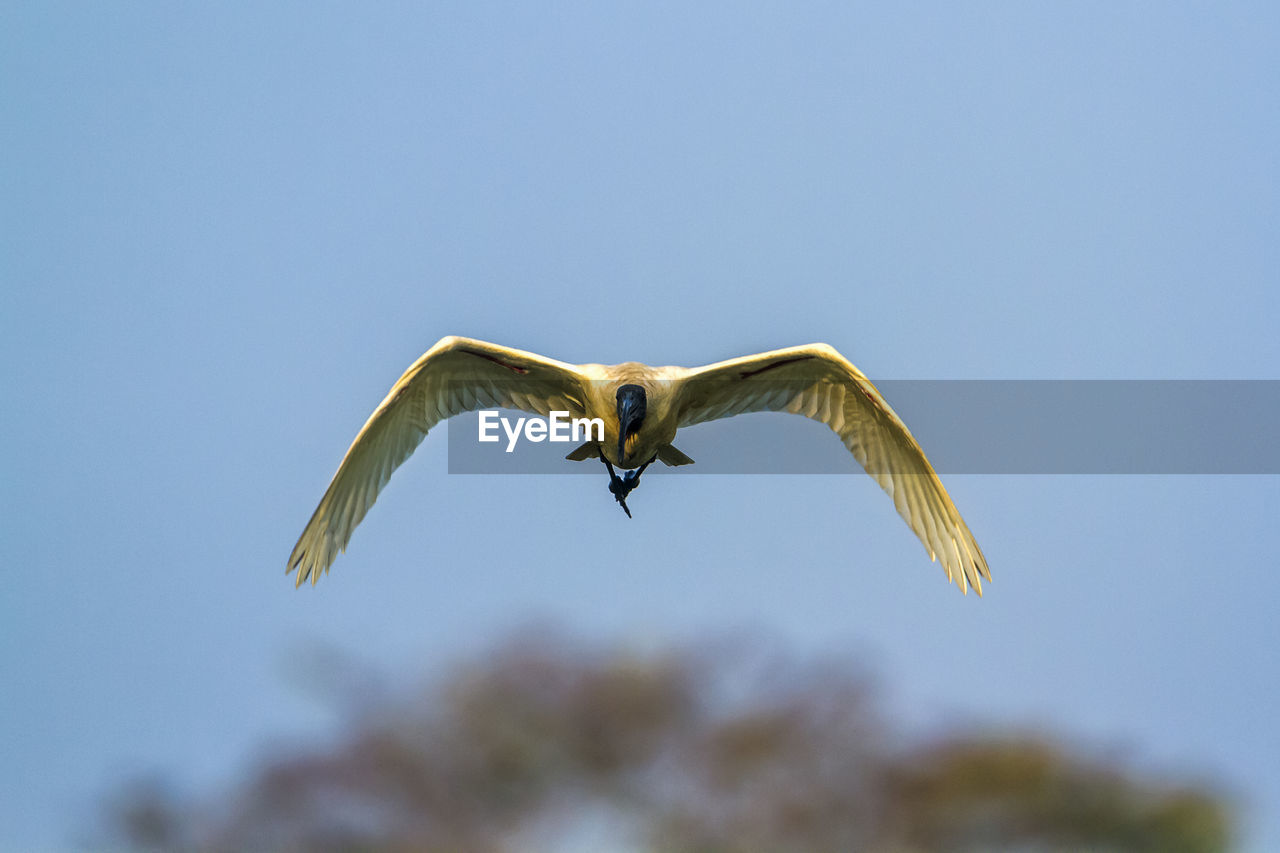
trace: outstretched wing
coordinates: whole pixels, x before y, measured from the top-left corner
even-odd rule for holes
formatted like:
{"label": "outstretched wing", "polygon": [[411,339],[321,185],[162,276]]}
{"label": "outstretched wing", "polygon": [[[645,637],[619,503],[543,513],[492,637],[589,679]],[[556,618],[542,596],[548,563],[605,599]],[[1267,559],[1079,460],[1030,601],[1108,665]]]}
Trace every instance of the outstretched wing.
{"label": "outstretched wing", "polygon": [[918,443],[871,382],[836,350],[824,344],[812,344],[729,360],[692,370],[684,380],[677,401],[681,427],[749,412],[774,411],[796,413],[824,423],[835,431],[857,460],[893,499],[897,510],[924,545],[931,558],[940,560],[948,575],[964,593],[970,584],[981,595],[981,577],[990,580],[989,569],[981,550]]}
{"label": "outstretched wing", "polygon": [[425,353],[400,378],[352,442],[328,488],[289,557],[287,573],[298,569],[297,586],[309,579],[314,584],[346,546],[352,534],[392,474],[437,423],[462,412],[490,407],[522,410],[545,416],[555,409],[583,417],[585,401],[582,379],[575,366],[527,352],[462,337],[446,337]]}

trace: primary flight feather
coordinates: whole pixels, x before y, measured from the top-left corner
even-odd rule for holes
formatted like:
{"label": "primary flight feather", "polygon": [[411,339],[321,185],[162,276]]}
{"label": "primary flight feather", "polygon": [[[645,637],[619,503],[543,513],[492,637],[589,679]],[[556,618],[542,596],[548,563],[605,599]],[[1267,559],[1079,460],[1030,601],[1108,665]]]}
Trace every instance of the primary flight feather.
{"label": "primary flight feather", "polygon": [[[570,364],[519,350],[463,337],[445,337],[417,360],[399,379],[356,436],[290,556],[287,571],[297,570],[297,585],[326,572],[395,470],[437,423],[461,412],[485,408],[517,409],[546,417],[553,411],[568,411],[571,417],[601,418],[605,428],[603,441],[589,441],[568,455],[573,460],[600,458],[609,470],[610,490],[629,516],[626,500],[646,466],[657,459],[670,466],[693,462],[671,444],[679,428],[748,412],[775,411],[800,414],[828,425],[865,469],[893,499],[898,512],[963,592],[971,586],[981,595],[981,579],[991,580],[985,557],[917,442],[869,379],[827,344],[810,344],[728,360],[698,368],[653,367],[633,362],[618,365]],[[613,466],[628,470],[619,478]]]}

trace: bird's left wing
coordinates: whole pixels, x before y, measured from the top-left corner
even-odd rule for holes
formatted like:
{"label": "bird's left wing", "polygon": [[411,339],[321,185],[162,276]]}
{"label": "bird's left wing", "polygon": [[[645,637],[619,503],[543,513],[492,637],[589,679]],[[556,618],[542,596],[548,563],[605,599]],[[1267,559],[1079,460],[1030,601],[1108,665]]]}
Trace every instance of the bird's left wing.
{"label": "bird's left wing", "polygon": [[681,381],[676,400],[680,427],[749,412],[770,411],[797,413],[829,425],[865,469],[893,499],[897,510],[924,545],[931,558],[940,560],[948,575],[963,592],[971,585],[981,595],[981,578],[991,579],[987,562],[973,536],[915,438],[869,380],[833,348],[824,344],[811,344],[720,362],[690,371]]}
{"label": "bird's left wing", "polygon": [[516,409],[546,416],[552,411],[567,411],[574,417],[584,416],[585,397],[582,378],[575,366],[527,352],[462,337],[444,337],[403,374],[355,438],[289,558],[286,572],[298,571],[297,586],[310,579],[313,585],[345,548],[352,533],[372,505],[394,470],[411,454],[432,427],[455,414],[487,407]]}

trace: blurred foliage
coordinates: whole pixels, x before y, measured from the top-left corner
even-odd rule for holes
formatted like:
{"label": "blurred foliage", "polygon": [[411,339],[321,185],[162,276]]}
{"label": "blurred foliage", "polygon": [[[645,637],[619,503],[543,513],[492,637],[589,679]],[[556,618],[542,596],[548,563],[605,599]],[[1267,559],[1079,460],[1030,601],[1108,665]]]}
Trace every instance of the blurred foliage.
{"label": "blurred foliage", "polygon": [[747,645],[722,644],[660,656],[641,657],[595,649],[532,631],[406,696],[360,691],[342,731],[331,744],[264,759],[233,791],[206,801],[188,803],[154,780],[123,785],[106,806],[114,834],[135,850],[434,851],[650,850],[725,853],[775,851],[1221,851],[1229,847],[1230,821],[1226,804],[1212,791],[1155,779],[1041,736],[1010,738],[955,734],[922,744],[914,741],[881,714],[873,681],[846,661],[799,662]]}

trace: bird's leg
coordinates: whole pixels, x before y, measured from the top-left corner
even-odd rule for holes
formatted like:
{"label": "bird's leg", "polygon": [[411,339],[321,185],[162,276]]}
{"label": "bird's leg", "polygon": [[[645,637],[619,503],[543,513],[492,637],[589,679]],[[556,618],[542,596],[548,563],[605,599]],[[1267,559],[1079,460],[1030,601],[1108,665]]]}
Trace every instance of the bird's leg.
{"label": "bird's leg", "polygon": [[624,478],[618,477],[611,463],[601,454],[601,458],[607,468],[610,478],[609,489],[628,517],[632,517],[631,513],[625,501],[626,497],[634,486],[628,485],[628,481]]}
{"label": "bird's leg", "polygon": [[656,459],[656,455],[634,471],[629,471],[625,473],[622,479],[629,487],[628,491],[637,487],[639,482],[640,477],[644,470]]}
{"label": "bird's leg", "polygon": [[623,476],[619,477],[611,464],[602,454],[601,458],[610,474],[609,489],[628,517],[633,517],[626,503],[626,497],[638,486],[641,474],[656,458],[656,455],[637,469],[624,472]]}

